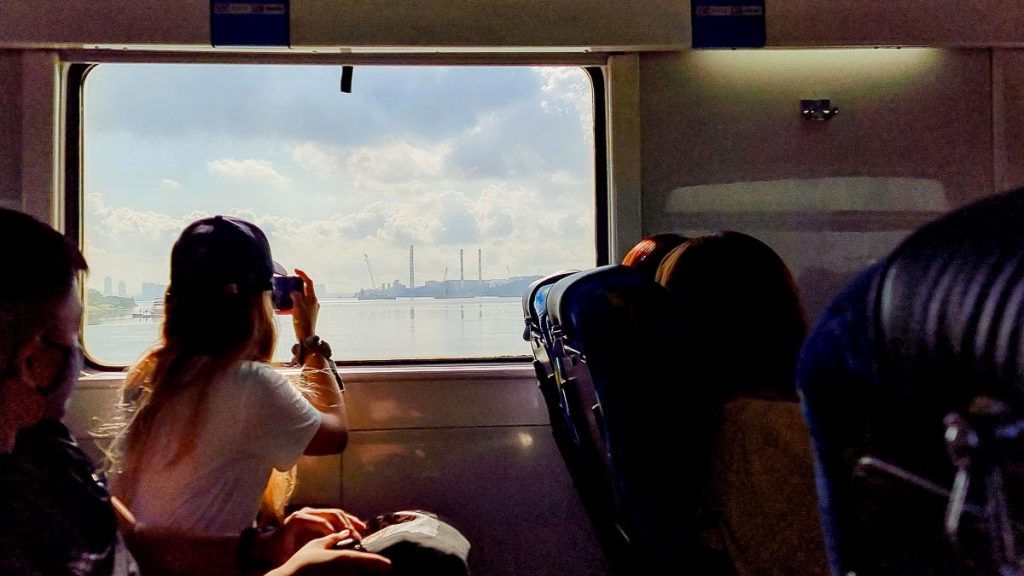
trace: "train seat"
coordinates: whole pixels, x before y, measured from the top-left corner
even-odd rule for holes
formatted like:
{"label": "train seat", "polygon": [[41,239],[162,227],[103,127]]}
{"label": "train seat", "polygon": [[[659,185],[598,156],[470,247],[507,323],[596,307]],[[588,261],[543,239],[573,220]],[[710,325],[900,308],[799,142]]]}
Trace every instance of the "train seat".
{"label": "train seat", "polygon": [[573,270],[565,270],[540,278],[529,285],[523,295],[522,303],[525,327],[523,337],[525,341],[530,342],[542,390],[546,387],[546,383],[553,375],[550,358],[551,341],[549,333],[546,302],[548,293],[554,283],[579,271]]}
{"label": "train seat", "polygon": [[[702,545],[698,543],[696,479],[686,459],[692,450],[687,386],[680,367],[687,347],[673,296],[638,271],[614,264],[564,278],[552,287],[548,300],[552,334],[556,339],[554,363],[568,401],[569,412],[580,438],[580,467],[576,472],[577,485],[615,572],[624,574],[666,569],[701,562]],[[667,458],[682,458],[684,466],[665,465]]]}
{"label": "train seat", "polygon": [[834,574],[1007,574],[1019,571],[1020,503],[1022,483],[1020,439],[1024,401],[1024,199],[1023,189],[971,204],[919,229],[882,262],[865,271],[827,309],[802,351],[798,379],[815,453],[824,529]]}
{"label": "train seat", "polygon": [[794,373],[799,347],[805,331],[802,309],[788,268],[771,248],[751,236],[734,232],[721,232],[688,240],[664,258],[656,279],[677,295],[684,323],[699,336],[699,360],[687,369],[689,386],[700,391],[706,451],[699,456],[706,471],[709,533],[726,553],[734,570],[742,576],[779,574],[817,576],[828,572],[820,528],[808,434],[795,394]]}
{"label": "train seat", "polygon": [[797,402],[740,396],[726,401],[720,408],[721,419],[715,436],[709,470],[708,503],[710,515],[715,523],[713,535],[727,554],[737,574],[741,576],[784,574],[788,576],[825,576],[828,572],[822,540],[808,433]]}
{"label": "train seat", "polygon": [[530,284],[524,294],[522,302],[525,325],[523,338],[531,344],[534,371],[549,414],[549,418],[556,442],[564,456],[571,445],[579,444],[575,432],[570,426],[565,404],[552,363],[552,347],[546,303],[548,293],[554,283],[578,271],[569,270],[558,272],[539,279]]}

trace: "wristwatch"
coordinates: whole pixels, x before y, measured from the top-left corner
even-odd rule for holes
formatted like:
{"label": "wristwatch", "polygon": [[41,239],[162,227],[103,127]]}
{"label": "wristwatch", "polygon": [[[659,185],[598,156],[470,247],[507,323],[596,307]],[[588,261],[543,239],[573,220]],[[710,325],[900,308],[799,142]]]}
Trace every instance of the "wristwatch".
{"label": "wristwatch", "polygon": [[313,352],[318,353],[326,360],[328,367],[333,375],[340,391],[344,392],[344,385],[339,373],[338,374],[336,363],[331,359],[332,351],[329,344],[316,335],[311,335],[293,345],[291,350],[293,355],[292,364],[298,366],[302,366],[308,354]]}

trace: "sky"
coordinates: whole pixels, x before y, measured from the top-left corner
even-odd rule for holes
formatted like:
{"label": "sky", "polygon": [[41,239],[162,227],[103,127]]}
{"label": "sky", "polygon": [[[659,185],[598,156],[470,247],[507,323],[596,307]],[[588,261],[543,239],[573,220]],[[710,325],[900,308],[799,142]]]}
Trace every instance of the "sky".
{"label": "sky", "polygon": [[143,282],[167,284],[170,248],[185,225],[205,215],[229,214],[253,221],[267,233],[275,258],[288,268],[301,267],[333,293],[352,293],[371,284],[362,255],[369,255],[377,282],[408,281],[408,245],[416,245],[416,283],[459,277],[459,248],[466,250],[466,278],[477,278],[476,250],[483,250],[483,278],[548,274],[564,268],[586,268],[595,265],[592,88],[583,69],[572,67],[355,67],[352,94],[340,93],[340,66],[177,65],[102,64],[87,75],[84,100],[85,252],[90,264],[89,286],[101,290],[105,276],[127,283],[128,293],[138,293]]}

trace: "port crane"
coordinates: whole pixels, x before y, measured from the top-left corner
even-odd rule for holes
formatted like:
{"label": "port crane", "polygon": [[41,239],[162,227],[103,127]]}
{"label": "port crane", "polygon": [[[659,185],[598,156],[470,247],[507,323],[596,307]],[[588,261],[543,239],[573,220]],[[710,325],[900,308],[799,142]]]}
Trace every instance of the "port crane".
{"label": "port crane", "polygon": [[377,289],[378,287],[372,268],[368,255],[364,253],[363,258],[367,268],[371,282],[371,289]]}

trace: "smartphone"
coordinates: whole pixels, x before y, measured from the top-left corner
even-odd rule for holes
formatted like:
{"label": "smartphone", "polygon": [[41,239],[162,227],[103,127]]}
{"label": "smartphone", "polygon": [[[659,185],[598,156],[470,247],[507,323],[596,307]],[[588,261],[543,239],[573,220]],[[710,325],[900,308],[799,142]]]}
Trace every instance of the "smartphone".
{"label": "smartphone", "polygon": [[271,278],[272,284],[272,302],[273,308],[277,311],[287,311],[292,309],[293,305],[291,297],[291,292],[302,292],[304,287],[303,280],[297,276],[275,276]]}

